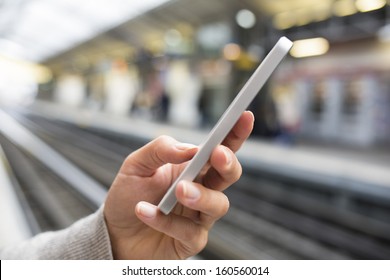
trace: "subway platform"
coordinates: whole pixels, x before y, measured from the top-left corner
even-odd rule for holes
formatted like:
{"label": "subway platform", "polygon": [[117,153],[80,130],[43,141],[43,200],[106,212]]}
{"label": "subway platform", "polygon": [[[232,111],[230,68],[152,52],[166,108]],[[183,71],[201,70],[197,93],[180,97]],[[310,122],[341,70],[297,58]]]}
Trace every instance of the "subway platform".
{"label": "subway platform", "polygon": [[[371,150],[318,144],[318,142],[304,142],[294,146],[287,146],[277,145],[254,139],[249,139],[237,154],[245,162],[251,162],[255,165],[274,170],[288,170],[321,176],[327,175],[338,178],[338,180],[347,180],[367,182],[390,188],[390,151],[384,147]],[[32,114],[36,114],[71,123],[83,127],[90,127],[124,135],[127,135],[149,141],[161,135],[168,135],[180,141],[199,144],[205,139],[209,131],[189,129],[158,123],[154,123],[138,119],[110,115],[104,113],[81,109],[69,108],[47,102],[38,101],[28,108]]]}

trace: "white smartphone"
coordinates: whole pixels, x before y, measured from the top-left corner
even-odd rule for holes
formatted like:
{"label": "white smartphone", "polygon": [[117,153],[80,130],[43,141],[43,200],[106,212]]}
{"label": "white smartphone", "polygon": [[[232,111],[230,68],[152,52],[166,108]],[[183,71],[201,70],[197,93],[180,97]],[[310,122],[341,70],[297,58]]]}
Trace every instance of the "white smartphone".
{"label": "white smartphone", "polygon": [[168,190],[157,207],[167,216],[177,203],[175,192],[176,187],[179,181],[184,180],[193,181],[207,162],[214,148],[221,143],[230,131],[265,83],[277,66],[289,51],[293,44],[288,38],[282,36],[276,44],[249,79],[213,128],[204,142],[200,146],[198,151]]}

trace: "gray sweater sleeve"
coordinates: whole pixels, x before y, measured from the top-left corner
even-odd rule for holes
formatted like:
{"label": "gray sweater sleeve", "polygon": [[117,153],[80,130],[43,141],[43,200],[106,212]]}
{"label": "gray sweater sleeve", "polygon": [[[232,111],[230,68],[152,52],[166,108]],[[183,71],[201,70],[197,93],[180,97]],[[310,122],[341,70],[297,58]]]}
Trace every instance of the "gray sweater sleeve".
{"label": "gray sweater sleeve", "polygon": [[69,227],[60,231],[50,232],[46,232],[38,235],[15,246],[6,247],[0,251],[0,259],[74,259],[72,260],[81,259],[89,260],[96,259],[113,259],[110,241],[103,214],[103,206],[98,211],[78,221]]}

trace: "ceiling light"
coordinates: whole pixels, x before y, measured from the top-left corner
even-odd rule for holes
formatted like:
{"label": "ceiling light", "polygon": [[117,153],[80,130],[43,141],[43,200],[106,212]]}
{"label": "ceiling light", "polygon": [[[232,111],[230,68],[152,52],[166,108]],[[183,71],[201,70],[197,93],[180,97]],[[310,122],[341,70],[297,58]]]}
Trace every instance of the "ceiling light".
{"label": "ceiling light", "polygon": [[223,49],[223,54],[226,60],[234,61],[239,59],[239,58],[241,54],[241,48],[238,44],[232,43],[230,43],[226,45],[225,46]]}
{"label": "ceiling light", "polygon": [[236,21],[239,26],[245,29],[249,29],[251,28],[255,25],[256,21],[256,17],[255,17],[254,13],[246,9],[243,9],[239,11],[236,16]]}
{"label": "ceiling light", "polygon": [[356,2],[356,6],[359,11],[362,12],[367,12],[376,10],[382,8],[386,5],[386,0],[357,0]]}
{"label": "ceiling light", "polygon": [[324,54],[329,50],[329,43],[325,38],[317,37],[319,38],[314,38],[294,41],[294,43],[290,53],[293,57],[299,58],[312,56],[316,56]]}

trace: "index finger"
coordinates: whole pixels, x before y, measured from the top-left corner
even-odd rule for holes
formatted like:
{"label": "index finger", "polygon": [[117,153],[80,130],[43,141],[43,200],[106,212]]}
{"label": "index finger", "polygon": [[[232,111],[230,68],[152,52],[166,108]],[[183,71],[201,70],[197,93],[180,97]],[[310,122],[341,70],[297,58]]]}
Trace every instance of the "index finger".
{"label": "index finger", "polygon": [[226,137],[222,143],[222,145],[226,146],[232,150],[234,152],[238,151],[241,146],[251,133],[253,129],[254,121],[254,117],[253,113],[249,111],[245,111],[241,116],[237,122],[229,133]]}
{"label": "index finger", "polygon": [[154,174],[157,168],[167,163],[178,164],[189,160],[193,157],[197,150],[197,146],[185,143],[178,142],[174,138],[167,136],[160,136],[129,155],[121,167],[121,172],[127,174],[127,175],[134,174],[141,176],[150,176]]}

